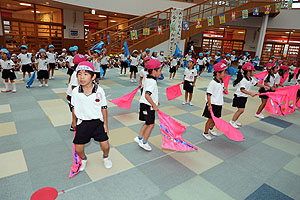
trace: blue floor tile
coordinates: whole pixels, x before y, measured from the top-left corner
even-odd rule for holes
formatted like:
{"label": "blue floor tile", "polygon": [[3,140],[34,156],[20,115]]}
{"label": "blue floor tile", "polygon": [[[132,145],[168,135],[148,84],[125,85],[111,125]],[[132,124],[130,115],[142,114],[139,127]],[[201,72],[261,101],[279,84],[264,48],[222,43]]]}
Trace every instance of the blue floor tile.
{"label": "blue floor tile", "polygon": [[264,184],[260,187],[254,192],[249,196],[245,199],[248,200],[261,200],[265,199],[280,200],[294,200],[281,192],[273,188],[266,184]]}
{"label": "blue floor tile", "polygon": [[271,116],[267,117],[263,119],[262,120],[262,121],[278,126],[283,128],[287,128],[288,126],[292,125],[292,123],[279,119],[278,119],[274,117]]}

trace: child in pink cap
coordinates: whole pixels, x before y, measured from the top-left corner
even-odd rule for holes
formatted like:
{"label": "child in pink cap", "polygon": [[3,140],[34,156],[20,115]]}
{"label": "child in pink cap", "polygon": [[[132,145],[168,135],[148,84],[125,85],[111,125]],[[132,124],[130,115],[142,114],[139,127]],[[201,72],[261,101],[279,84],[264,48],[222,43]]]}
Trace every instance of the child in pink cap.
{"label": "child in pink cap", "polygon": [[248,97],[249,95],[253,97],[257,94],[250,92],[252,86],[263,87],[268,90],[270,88],[268,87],[258,83],[256,79],[252,78],[254,75],[255,68],[251,62],[248,62],[242,66],[242,70],[239,70],[238,75],[237,73],[237,78],[233,83],[233,87],[237,86],[237,89],[234,95],[232,106],[238,108],[238,109],[235,113],[231,121],[229,122],[233,127],[238,128],[243,125],[241,123],[237,122],[238,119],[244,111]]}
{"label": "child in pink cap", "polygon": [[93,65],[90,62],[84,61],[79,63],[76,70],[79,86],[75,87],[72,92],[72,99],[71,103],[75,118],[73,118],[72,126],[75,128],[76,132],[73,142],[75,145],[75,150],[82,160],[82,165],[79,170],[82,171],[85,169],[87,162],[87,158],[85,154],[84,149],[85,144],[89,143],[91,138],[100,143],[100,145],[103,151],[103,159],[105,168],[112,168],[112,163],[109,157],[109,144],[108,139],[107,103],[104,90],[99,86],[92,82],[95,80],[96,76]]}
{"label": "child in pink cap", "polygon": [[[141,91],[141,95],[143,92],[144,84],[147,76],[148,74],[147,68],[145,67],[140,71],[140,75],[139,86]],[[145,57],[143,61],[144,61],[144,65],[146,66],[148,62],[149,60],[150,62],[150,57],[146,56],[148,57]]]}
{"label": "child in pink cap", "polygon": [[[184,77],[184,84],[183,88],[185,91],[185,101],[181,104],[184,105],[188,103],[189,103],[190,106],[194,106],[193,105],[191,101],[192,101],[193,90],[195,86],[197,78],[197,71],[194,67],[197,62],[194,58],[191,58],[188,62],[187,67],[189,68],[185,68]],[[189,100],[188,102],[188,98],[189,96]]]}
{"label": "child in pink cap", "polygon": [[211,109],[216,117],[221,117],[222,107],[224,103],[223,94],[223,90],[224,86],[223,79],[226,75],[226,71],[227,67],[225,63],[219,62],[213,66],[214,72],[213,76],[214,76],[213,80],[210,82],[207,88],[207,93],[205,97],[206,103],[207,101],[206,106],[203,113],[203,116],[208,118],[208,120],[205,125],[205,130],[202,136],[206,139],[210,141],[212,139],[211,135],[215,136],[219,136],[218,135],[213,129],[214,125],[215,125],[210,113]]}
{"label": "child in pink cap", "polygon": [[141,128],[140,131],[139,136],[135,137],[133,141],[137,142],[140,147],[147,151],[151,151],[152,149],[148,142],[148,138],[149,138],[153,128],[154,128],[155,122],[155,111],[157,111],[160,104],[158,100],[158,95],[157,78],[159,78],[161,74],[161,62],[156,59],[152,59],[147,62],[146,67],[148,71],[148,74],[144,84],[144,87],[142,95],[140,101],[140,105],[139,120],[143,121],[145,122]]}

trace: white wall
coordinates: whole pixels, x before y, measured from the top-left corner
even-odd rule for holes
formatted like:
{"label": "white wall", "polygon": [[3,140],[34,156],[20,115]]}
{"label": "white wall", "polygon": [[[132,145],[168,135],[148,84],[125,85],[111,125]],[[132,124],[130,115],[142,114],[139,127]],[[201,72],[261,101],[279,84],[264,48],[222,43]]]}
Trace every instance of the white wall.
{"label": "white wall", "polygon": [[254,28],[247,28],[246,30],[245,41],[243,51],[255,52],[257,50],[257,46],[259,38],[259,28],[252,27]]}
{"label": "white wall", "polygon": [[56,0],[54,1],[75,5],[85,7],[92,9],[96,9],[101,10],[128,14],[135,15],[140,16],[138,15],[142,15],[155,11],[160,10],[164,10],[170,7],[185,8],[190,6],[194,4],[189,3],[179,2],[167,0],[108,0],[110,1],[104,0],[85,0],[87,1],[79,0]]}
{"label": "white wall", "polygon": [[63,9],[63,12],[64,24],[66,27],[66,29],[64,31],[64,38],[70,39],[73,37],[70,37],[70,31],[71,29],[75,29],[79,30],[79,37],[73,39],[84,39],[84,13],[80,11],[74,11],[66,9]]}
{"label": "white wall", "polygon": [[[169,40],[166,41],[150,49],[151,51],[151,53],[154,49],[158,51],[159,52],[160,50],[164,50],[165,55],[168,56],[169,54]],[[179,47],[180,49],[183,53],[184,55],[185,49],[185,40],[180,40],[179,43]]]}

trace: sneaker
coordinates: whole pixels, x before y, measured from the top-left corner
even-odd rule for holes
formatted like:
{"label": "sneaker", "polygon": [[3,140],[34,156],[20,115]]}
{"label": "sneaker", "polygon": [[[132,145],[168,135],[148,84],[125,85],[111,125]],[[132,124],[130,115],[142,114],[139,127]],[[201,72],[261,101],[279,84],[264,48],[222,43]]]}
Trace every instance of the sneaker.
{"label": "sneaker", "polygon": [[171,78],[174,80],[174,77]]}
{"label": "sneaker", "polygon": [[134,82],[137,83],[137,81],[138,80],[134,79]]}
{"label": "sneaker", "polygon": [[121,72],[120,75],[121,76],[122,76]]}
{"label": "sneaker", "polygon": [[45,84],[45,87],[48,87],[48,84]]}
{"label": "sneaker", "polygon": [[82,165],[81,166],[79,170],[80,171],[84,171],[87,163],[87,160],[81,160]]}
{"label": "sneaker", "polygon": [[21,78],[20,81],[24,81],[24,78]]}
{"label": "sneaker", "polygon": [[3,90],[0,92],[7,93],[13,91],[11,90]]}
{"label": "sneaker", "polygon": [[103,159],[105,168],[109,169],[112,168],[112,162],[109,158],[105,158]]}
{"label": "sneaker", "polygon": [[208,131],[211,135],[215,136],[219,136],[213,129],[209,129]]}
{"label": "sneaker", "polygon": [[169,78],[169,80],[172,80],[172,78]]}
{"label": "sneaker", "polygon": [[202,133],[202,135],[206,140],[211,141],[212,139],[212,137],[208,134]]}
{"label": "sneaker", "polygon": [[193,106],[192,102],[189,102],[189,105],[192,106]]}
{"label": "sneaker", "polygon": [[296,104],[295,106],[295,110],[299,110],[300,109]]}
{"label": "sneaker", "polygon": [[260,119],[264,119],[264,115],[261,113],[259,114],[255,114],[255,118],[256,117]]}
{"label": "sneaker", "polygon": [[133,83],[133,79],[130,79],[130,82]]}
{"label": "sneaker", "polygon": [[152,149],[148,142],[144,144],[142,140],[140,140],[139,145],[141,147],[145,150],[147,151],[151,151]]}
{"label": "sneaker", "polygon": [[16,93],[16,90],[12,90],[12,93]]}
{"label": "sneaker", "polygon": [[49,77],[49,80],[53,79],[51,78],[53,77]]}
{"label": "sneaker", "polygon": [[137,135],[134,139],[135,142],[139,144],[140,140],[141,141],[138,137]]}
{"label": "sneaker", "polygon": [[40,84],[39,87],[43,87],[43,84]]}
{"label": "sneaker", "polygon": [[74,131],[74,129],[71,125],[70,130],[70,131]]}
{"label": "sneaker", "polygon": [[231,120],[229,123],[235,128],[239,128],[240,127],[236,124],[237,123]]}
{"label": "sneaker", "polygon": [[235,121],[236,125],[240,126],[241,128],[242,124],[236,121],[236,123]]}
{"label": "sneaker", "polygon": [[54,81],[55,77],[54,76],[51,77]]}
{"label": "sneaker", "polygon": [[184,105],[188,103],[185,101],[181,103],[183,104],[181,105]]}

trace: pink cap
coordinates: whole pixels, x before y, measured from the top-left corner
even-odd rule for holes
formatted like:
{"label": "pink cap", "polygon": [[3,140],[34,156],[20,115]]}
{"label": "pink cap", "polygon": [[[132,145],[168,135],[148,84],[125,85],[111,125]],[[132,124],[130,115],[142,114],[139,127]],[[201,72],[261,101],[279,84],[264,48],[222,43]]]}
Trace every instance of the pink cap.
{"label": "pink cap", "polygon": [[73,60],[74,65],[75,64],[79,64],[81,62],[86,61],[87,57],[81,54],[76,54]]}
{"label": "pink cap", "polygon": [[148,56],[144,58],[144,61],[149,61],[151,58]]}
{"label": "pink cap", "polygon": [[224,59],[220,61],[220,63],[227,64],[227,61]]}
{"label": "pink cap", "polygon": [[149,69],[155,69],[160,67],[161,66],[161,62],[159,60],[155,59],[150,59],[146,65],[146,68]]}
{"label": "pink cap", "polygon": [[82,61],[84,62],[80,62],[77,67],[76,69],[76,73],[77,72],[81,70],[83,70],[95,72],[93,64],[87,61]]}
{"label": "pink cap", "polygon": [[269,70],[271,70],[275,65],[275,63],[267,63],[266,65],[266,69]]}
{"label": "pink cap", "polygon": [[227,67],[225,63],[220,62],[218,63],[213,66],[214,71],[219,72],[219,71],[223,71],[223,70],[227,69]]}
{"label": "pink cap", "polygon": [[286,65],[282,65],[281,64],[280,69],[287,71],[288,71],[288,67]]}
{"label": "pink cap", "polygon": [[282,60],[282,62],[287,62],[287,60]]}
{"label": "pink cap", "polygon": [[187,61],[192,61],[195,65],[196,63],[197,62],[195,58],[191,58]]}
{"label": "pink cap", "polygon": [[242,66],[242,69],[248,71],[253,70],[254,72],[255,69],[252,63],[250,62],[246,63]]}
{"label": "pink cap", "polygon": [[297,63],[297,61],[295,60],[293,60],[292,63]]}

